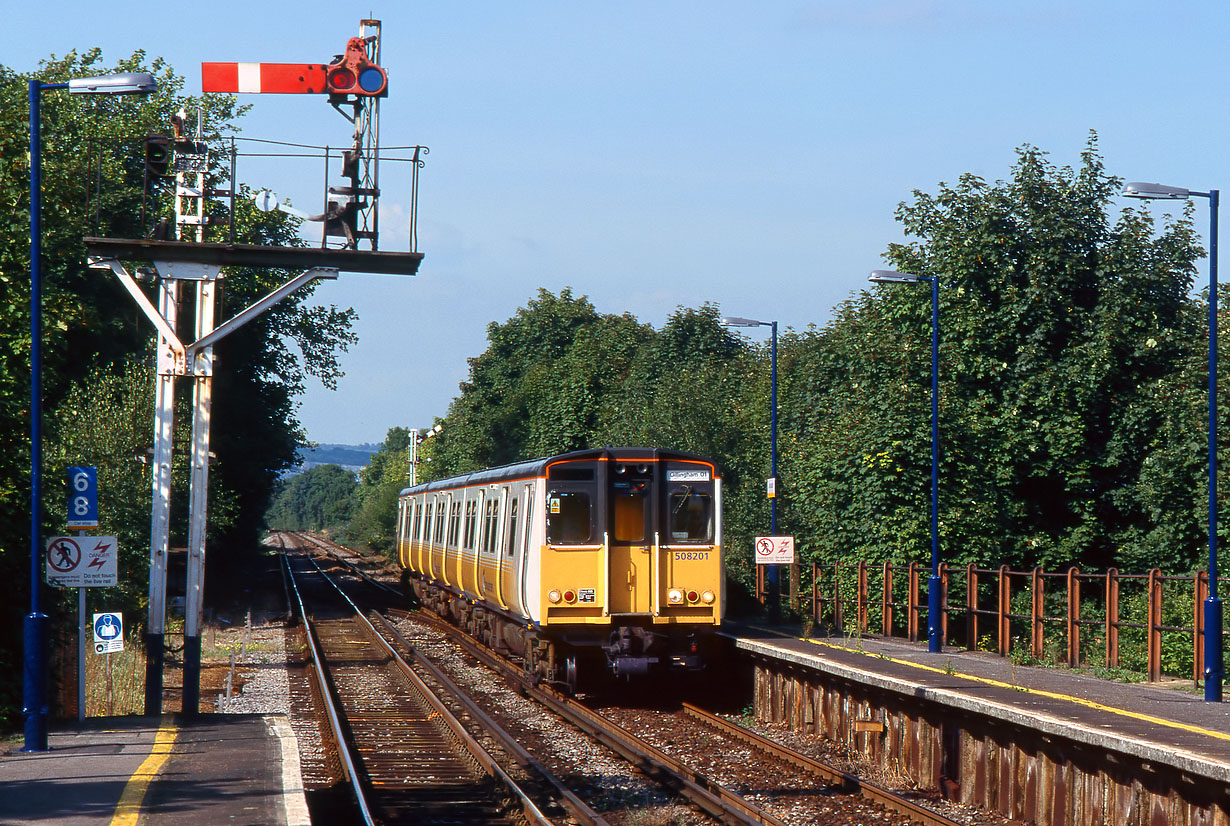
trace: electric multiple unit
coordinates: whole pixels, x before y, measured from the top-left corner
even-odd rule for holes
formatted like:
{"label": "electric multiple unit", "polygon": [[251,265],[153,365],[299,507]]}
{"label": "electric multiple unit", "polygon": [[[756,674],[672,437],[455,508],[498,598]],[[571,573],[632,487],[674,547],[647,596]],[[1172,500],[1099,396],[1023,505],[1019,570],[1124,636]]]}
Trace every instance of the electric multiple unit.
{"label": "electric multiple unit", "polygon": [[540,679],[576,688],[578,673],[604,663],[615,676],[629,678],[672,669],[698,670],[705,665],[707,643],[721,620],[724,604],[721,535],[721,481],[714,463],[692,454],[651,448],[605,448],[563,454],[412,486],[400,493],[397,544],[399,560],[419,601],[425,606],[448,617],[497,650],[509,650],[523,657],[527,669]]}

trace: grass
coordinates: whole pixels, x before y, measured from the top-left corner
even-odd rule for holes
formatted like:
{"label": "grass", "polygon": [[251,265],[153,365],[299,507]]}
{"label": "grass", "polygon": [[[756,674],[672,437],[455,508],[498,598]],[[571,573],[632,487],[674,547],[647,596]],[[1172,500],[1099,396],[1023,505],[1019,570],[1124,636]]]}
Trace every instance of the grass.
{"label": "grass", "polygon": [[86,717],[142,714],[144,707],[144,690],[146,659],[144,650],[127,642],[124,650],[116,653],[99,655],[88,649],[86,653]]}

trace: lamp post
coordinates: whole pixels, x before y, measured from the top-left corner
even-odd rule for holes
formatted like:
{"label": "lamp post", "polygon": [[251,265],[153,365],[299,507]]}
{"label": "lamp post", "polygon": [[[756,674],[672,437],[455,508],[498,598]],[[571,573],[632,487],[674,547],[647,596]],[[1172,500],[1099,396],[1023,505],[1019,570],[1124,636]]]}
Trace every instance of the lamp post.
{"label": "lamp post", "polygon": [[[777,535],[777,510],[776,506],[777,458],[777,321],[762,321],[739,317],[726,317],[721,320],[723,325],[731,327],[748,327],[769,326],[771,330],[771,398],[770,402],[771,426],[771,471],[768,487],[771,511],[770,535]],[[770,622],[776,622],[778,618],[778,587],[777,566],[769,565],[768,570],[770,587],[769,606]]]}
{"label": "lamp post", "polygon": [[942,625],[941,582],[939,574],[938,513],[938,468],[939,446],[938,413],[938,375],[939,303],[938,298],[939,276],[924,276],[887,270],[874,270],[869,277],[869,281],[877,283],[908,283],[929,282],[931,286],[932,316],[931,333],[931,506],[930,522],[931,544],[931,572],[928,581],[928,638],[929,652],[941,653],[943,642]]}
{"label": "lamp post", "polygon": [[24,751],[47,751],[46,649],[48,617],[41,612],[39,568],[43,552],[41,545],[41,193],[40,101],[43,90],[68,89],[70,94],[123,94],[148,93],[156,90],[156,81],[149,73],[122,73],[110,75],[73,79],[66,82],[44,83],[33,79],[29,81],[30,188],[31,362],[31,510],[30,551],[31,555],[30,592],[31,613],[25,618],[23,630],[23,710],[25,721]]}
{"label": "lamp post", "polygon": [[1217,437],[1217,310],[1218,296],[1217,243],[1219,190],[1201,192],[1154,183],[1130,182],[1124,187],[1123,196],[1142,199],[1185,200],[1192,196],[1208,198],[1210,210],[1209,252],[1209,321],[1208,436],[1208,596],[1204,603],[1204,645],[1205,701],[1221,702],[1224,665],[1222,645],[1222,601],[1218,598],[1217,563],[1216,441]]}

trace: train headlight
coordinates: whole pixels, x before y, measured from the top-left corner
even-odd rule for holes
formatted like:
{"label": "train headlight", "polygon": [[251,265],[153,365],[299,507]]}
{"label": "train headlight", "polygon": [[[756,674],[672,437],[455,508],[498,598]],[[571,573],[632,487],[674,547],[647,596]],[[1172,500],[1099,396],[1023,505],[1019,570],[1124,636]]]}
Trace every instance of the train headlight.
{"label": "train headlight", "polygon": [[714,592],[706,590],[701,595],[701,600],[706,604],[713,604],[716,598]]}
{"label": "train headlight", "polygon": [[670,589],[667,596],[669,604],[682,604],[684,597],[683,591],[679,589]]}
{"label": "train headlight", "polygon": [[556,589],[552,589],[548,594],[548,599],[552,604],[556,604],[560,602],[561,598],[561,592]]}

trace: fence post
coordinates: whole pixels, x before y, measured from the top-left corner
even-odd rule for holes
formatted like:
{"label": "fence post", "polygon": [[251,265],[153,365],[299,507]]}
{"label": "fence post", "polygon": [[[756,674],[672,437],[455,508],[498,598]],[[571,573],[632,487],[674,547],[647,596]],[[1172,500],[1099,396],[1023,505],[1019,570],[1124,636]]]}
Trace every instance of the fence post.
{"label": "fence post", "polygon": [[1117,668],[1119,664],[1119,571],[1115,568],[1110,568],[1106,574],[1106,631],[1105,664],[1107,668]]}
{"label": "fence post", "polygon": [[910,562],[908,569],[908,639],[913,642],[919,639],[920,610],[918,594],[919,583],[918,566],[917,562]]}
{"label": "fence post", "polygon": [[1080,620],[1080,590],[1079,569],[1075,567],[1070,567],[1067,574],[1067,662],[1069,667],[1074,668],[1079,667],[1081,659]]}
{"label": "fence post", "polygon": [[893,629],[893,612],[892,608],[893,590],[893,566],[886,560],[883,564],[882,607],[882,632],[885,637],[891,637]]}
{"label": "fence post", "polygon": [[821,591],[819,587],[821,576],[820,572],[821,568],[818,563],[812,562],[812,580],[811,584],[812,598],[812,616],[813,624],[818,627],[822,625],[822,616]]}
{"label": "fence post", "polygon": [[1160,569],[1154,568],[1148,574],[1148,598],[1147,643],[1148,658],[1147,667],[1149,681],[1159,681],[1161,677],[1161,656],[1162,582]]}
{"label": "fence post", "polygon": [[1009,570],[1007,565],[1002,565],[999,570],[998,617],[998,651],[1001,656],[1008,656],[1010,649],[1010,593]]}
{"label": "fence post", "polygon": [[1040,567],[1035,567],[1031,573],[1031,652],[1034,657],[1040,660],[1043,656],[1044,640],[1044,626],[1043,622],[1045,606],[1044,599],[1044,583],[1043,572]]}
{"label": "fence post", "polygon": [[977,650],[978,644],[978,577],[975,566],[971,563],[966,565],[966,612],[967,650]]}
{"label": "fence post", "polygon": [[838,633],[845,633],[844,614],[844,603],[840,588],[840,562],[835,562],[834,567],[833,606],[835,627]]}
{"label": "fence post", "polygon": [[1194,599],[1193,646],[1193,679],[1198,687],[1203,679],[1204,671],[1204,647],[1202,643],[1204,632],[1204,612],[1202,608],[1203,604],[1208,597],[1209,590],[1208,571],[1199,571],[1195,576]]}
{"label": "fence post", "polygon": [[858,592],[857,613],[858,628],[861,634],[867,632],[868,620],[867,602],[868,594],[868,582],[866,565],[865,561],[859,560],[857,568],[857,588]]}

